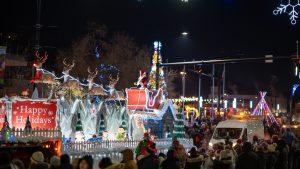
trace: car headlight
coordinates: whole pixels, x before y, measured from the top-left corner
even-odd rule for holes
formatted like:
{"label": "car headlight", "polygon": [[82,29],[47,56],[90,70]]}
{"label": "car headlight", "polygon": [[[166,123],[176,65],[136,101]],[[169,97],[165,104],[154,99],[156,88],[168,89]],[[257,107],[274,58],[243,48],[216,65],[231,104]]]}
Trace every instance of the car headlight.
{"label": "car headlight", "polygon": [[209,146],[212,147],[213,145],[213,143],[209,142]]}
{"label": "car headlight", "polygon": [[233,143],[233,147],[236,147],[234,146],[238,143]]}

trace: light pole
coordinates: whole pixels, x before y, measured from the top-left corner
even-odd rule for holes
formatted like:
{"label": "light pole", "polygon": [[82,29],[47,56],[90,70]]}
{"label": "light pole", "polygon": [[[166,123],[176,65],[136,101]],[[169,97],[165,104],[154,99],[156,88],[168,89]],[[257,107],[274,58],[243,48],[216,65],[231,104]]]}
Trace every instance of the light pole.
{"label": "light pole", "polygon": [[185,104],[184,104],[185,90],[185,79],[186,73],[185,66],[184,66],[182,71],[180,73],[182,76],[182,101],[183,111],[184,113],[184,108]]}
{"label": "light pole", "polygon": [[202,78],[201,80],[202,70],[200,66],[199,65],[198,76],[198,111],[200,115],[200,121],[202,116],[201,109],[201,105],[202,107],[201,102],[202,102],[201,97],[201,82]]}
{"label": "light pole", "polygon": [[215,66],[213,63],[212,72],[212,113],[211,117],[214,117],[214,105],[215,93],[214,89],[215,83],[214,85],[215,80],[214,82],[215,72]]}

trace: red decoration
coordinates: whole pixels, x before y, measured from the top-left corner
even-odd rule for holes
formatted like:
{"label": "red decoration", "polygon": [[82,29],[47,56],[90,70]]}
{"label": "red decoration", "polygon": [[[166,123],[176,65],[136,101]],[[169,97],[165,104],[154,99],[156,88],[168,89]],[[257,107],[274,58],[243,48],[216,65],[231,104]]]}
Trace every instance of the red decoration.
{"label": "red decoration", "polygon": [[0,124],[2,125],[3,124],[5,120],[6,110],[6,102],[3,100],[1,100],[0,103]]}
{"label": "red decoration", "polygon": [[17,100],[12,103],[12,126],[16,128],[24,128],[26,123],[27,116],[29,116],[32,127],[33,128],[41,128],[48,129],[55,128],[56,126],[56,117],[57,105],[56,101],[46,102],[42,101],[22,100]]}

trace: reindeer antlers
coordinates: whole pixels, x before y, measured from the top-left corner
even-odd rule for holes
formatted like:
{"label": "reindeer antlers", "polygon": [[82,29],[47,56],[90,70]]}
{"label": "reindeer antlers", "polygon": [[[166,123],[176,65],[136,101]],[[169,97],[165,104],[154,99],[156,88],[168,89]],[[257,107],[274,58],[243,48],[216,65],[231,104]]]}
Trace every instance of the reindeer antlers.
{"label": "reindeer antlers", "polygon": [[71,68],[73,68],[75,65],[75,60],[72,61],[72,65],[67,63],[66,60],[66,58],[63,59],[63,64],[68,67]]}
{"label": "reindeer antlers", "polygon": [[90,71],[90,67],[87,68],[88,73],[92,76],[91,77],[95,78],[96,77],[98,73],[98,69],[96,67],[95,70],[96,71],[92,72]]}

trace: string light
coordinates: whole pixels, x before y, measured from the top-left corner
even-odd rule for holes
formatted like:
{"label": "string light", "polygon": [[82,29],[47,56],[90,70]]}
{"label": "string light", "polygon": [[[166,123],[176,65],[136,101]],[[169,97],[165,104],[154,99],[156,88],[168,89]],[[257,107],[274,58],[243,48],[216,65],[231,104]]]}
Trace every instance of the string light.
{"label": "string light", "polygon": [[290,17],[291,24],[294,25],[297,23],[298,13],[297,8],[299,8],[300,6],[300,2],[299,0],[295,1],[288,0],[286,4],[282,4],[282,1],[280,4],[273,12],[274,15],[279,15],[285,13],[287,13]]}

